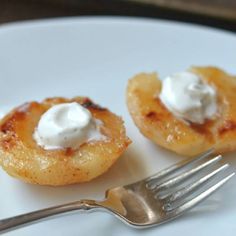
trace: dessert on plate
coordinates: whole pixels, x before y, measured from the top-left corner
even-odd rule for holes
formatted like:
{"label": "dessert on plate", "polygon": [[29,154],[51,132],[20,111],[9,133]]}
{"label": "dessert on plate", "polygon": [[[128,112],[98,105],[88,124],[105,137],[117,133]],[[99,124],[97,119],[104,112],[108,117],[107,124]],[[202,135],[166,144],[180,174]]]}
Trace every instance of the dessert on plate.
{"label": "dessert on plate", "polygon": [[10,175],[30,183],[45,185],[64,185],[89,181],[107,171],[112,165],[126,149],[130,142],[126,135],[124,124],[122,119],[105,108],[101,107],[85,97],[76,97],[71,99],[61,98],[50,98],[45,100],[40,103],[36,102],[30,102],[17,107],[4,117],[0,122],[0,164]]}
{"label": "dessert on plate", "polygon": [[176,73],[165,78],[161,81],[155,73],[148,74],[142,73],[137,75],[129,81],[127,88],[127,105],[130,113],[135,123],[143,135],[152,140],[159,145],[182,155],[191,156],[196,155],[205,151],[213,147],[216,153],[222,153],[236,150],[236,77],[230,75],[220,69],[213,67],[193,67],[188,70],[180,73]]}

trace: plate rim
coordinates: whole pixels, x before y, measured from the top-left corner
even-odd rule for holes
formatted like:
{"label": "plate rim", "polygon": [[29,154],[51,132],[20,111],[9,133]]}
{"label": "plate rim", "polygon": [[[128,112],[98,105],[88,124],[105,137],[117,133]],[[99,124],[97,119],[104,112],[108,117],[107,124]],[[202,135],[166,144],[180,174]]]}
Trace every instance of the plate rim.
{"label": "plate rim", "polygon": [[178,21],[170,19],[163,19],[147,17],[129,16],[118,16],[101,15],[97,16],[70,16],[50,18],[33,19],[10,22],[7,22],[0,25],[0,32],[8,30],[15,30],[36,27],[45,27],[54,25],[58,25],[60,23],[64,24],[85,23],[96,23],[100,24],[105,23],[131,23],[138,24],[136,23],[149,24],[162,24],[168,26],[181,27],[185,28],[193,27],[197,30],[207,31],[213,33],[224,34],[230,37],[236,37],[236,33],[225,29],[221,29],[206,25],[191,22],[183,21]]}

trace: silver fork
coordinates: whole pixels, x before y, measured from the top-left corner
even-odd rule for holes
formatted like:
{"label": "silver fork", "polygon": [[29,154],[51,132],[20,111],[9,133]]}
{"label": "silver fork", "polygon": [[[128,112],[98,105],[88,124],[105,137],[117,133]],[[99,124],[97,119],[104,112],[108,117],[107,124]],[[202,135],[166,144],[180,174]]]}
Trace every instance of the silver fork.
{"label": "silver fork", "polygon": [[[171,220],[181,215],[195,206],[214,192],[231,178],[235,173],[229,173],[221,177],[221,173],[230,166],[227,164],[221,164],[212,170],[208,170],[216,165],[222,157],[221,155],[209,158],[210,154],[212,154],[212,150],[210,150],[200,156],[191,160],[182,161],[152,176],[131,184],[110,189],[106,191],[106,198],[104,201],[84,200],[74,202],[45,209],[0,220],[0,233],[2,233],[49,218],[49,217],[63,215],[63,213],[71,213],[81,210],[90,211],[104,210],[113,214],[121,220],[131,226],[139,228],[151,227]],[[209,186],[204,185],[211,183],[213,178],[217,176],[221,178],[219,179]],[[202,176],[198,177],[201,172]],[[198,192],[199,189],[203,191]]]}

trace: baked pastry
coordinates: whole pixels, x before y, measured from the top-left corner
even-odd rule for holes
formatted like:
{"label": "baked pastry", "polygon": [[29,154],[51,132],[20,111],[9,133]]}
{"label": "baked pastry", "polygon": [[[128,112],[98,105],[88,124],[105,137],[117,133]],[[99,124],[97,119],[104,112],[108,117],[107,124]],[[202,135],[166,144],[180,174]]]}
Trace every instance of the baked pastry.
{"label": "baked pastry", "polygon": [[[129,81],[127,88],[127,103],[129,111],[136,125],[144,136],[152,140],[157,144],[165,148],[173,151],[181,155],[192,156],[199,154],[213,147],[216,153],[223,153],[236,150],[236,77],[232,76],[217,68],[213,67],[191,67],[189,72],[201,78],[202,82],[212,87],[216,92],[216,105],[213,109],[217,106],[217,111],[215,115],[210,114],[207,119],[201,120],[197,123],[193,121],[185,120],[180,116],[174,114],[168,105],[164,104],[160,94],[162,90],[162,82],[155,73],[148,74],[142,73],[137,75]],[[186,101],[180,100],[179,106]],[[194,111],[189,111],[193,118]],[[173,89],[178,91],[178,86]]]}
{"label": "baked pastry", "polygon": [[[131,141],[126,137],[126,133],[122,119],[108,110],[97,105],[89,99],[85,97],[76,97],[72,99],[60,98],[50,98],[45,100],[40,103],[36,102],[30,102],[16,108],[4,117],[0,122],[0,164],[11,176],[16,177],[26,182],[43,185],[64,185],[89,181],[107,171],[125,150]],[[44,147],[43,144],[37,143],[36,132],[37,127],[40,123],[40,118],[50,109],[61,104],[68,104],[66,103],[81,106],[91,113],[93,118],[100,122],[98,126],[102,139],[97,139],[85,141],[75,148],[67,146],[63,148]],[[51,144],[56,140],[53,140],[54,131],[46,127],[49,123],[42,125],[45,135],[48,135],[44,141],[51,138]],[[57,117],[63,110],[59,110],[53,119],[57,119],[58,125],[60,122],[64,125],[69,125],[61,117]],[[69,114],[73,122],[73,114]],[[51,118],[45,117],[46,122]],[[72,130],[67,129],[66,132],[72,132]],[[68,137],[64,136],[62,141]],[[73,128],[73,131],[77,130]]]}

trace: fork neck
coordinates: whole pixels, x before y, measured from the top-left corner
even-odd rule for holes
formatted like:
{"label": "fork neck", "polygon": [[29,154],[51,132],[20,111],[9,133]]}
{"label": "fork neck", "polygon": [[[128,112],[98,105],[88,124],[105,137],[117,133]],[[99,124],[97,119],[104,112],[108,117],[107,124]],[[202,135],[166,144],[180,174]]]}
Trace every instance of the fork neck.
{"label": "fork neck", "polygon": [[102,208],[102,205],[98,202],[91,200],[80,200],[82,201],[78,201],[67,204],[65,204],[40,210],[29,213],[16,216],[0,220],[0,234],[8,232],[14,229],[20,228],[24,226],[33,224],[33,223],[45,220],[49,218],[51,218],[78,211],[90,211]]}

